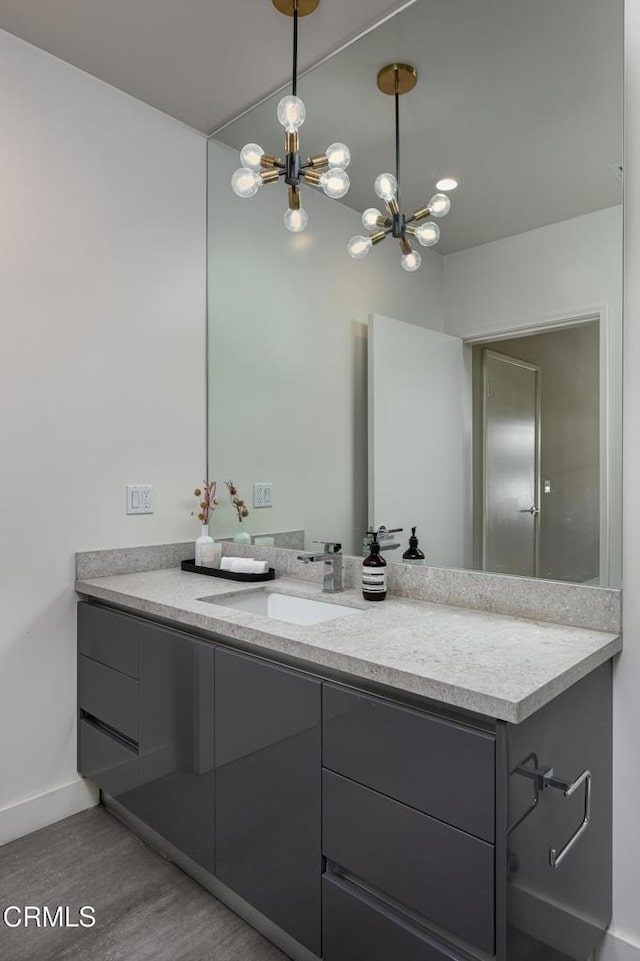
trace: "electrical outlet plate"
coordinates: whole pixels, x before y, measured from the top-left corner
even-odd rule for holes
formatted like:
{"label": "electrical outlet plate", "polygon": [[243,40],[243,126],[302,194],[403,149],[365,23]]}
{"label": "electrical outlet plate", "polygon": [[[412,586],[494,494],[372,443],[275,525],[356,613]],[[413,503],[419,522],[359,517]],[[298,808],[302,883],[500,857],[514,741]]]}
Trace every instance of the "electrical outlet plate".
{"label": "electrical outlet plate", "polygon": [[272,507],[272,483],[254,483],[253,488],[253,506],[255,509]]}
{"label": "electrical outlet plate", "polygon": [[151,485],[127,485],[126,492],[126,510],[127,514],[150,514],[154,513],[154,487]]}

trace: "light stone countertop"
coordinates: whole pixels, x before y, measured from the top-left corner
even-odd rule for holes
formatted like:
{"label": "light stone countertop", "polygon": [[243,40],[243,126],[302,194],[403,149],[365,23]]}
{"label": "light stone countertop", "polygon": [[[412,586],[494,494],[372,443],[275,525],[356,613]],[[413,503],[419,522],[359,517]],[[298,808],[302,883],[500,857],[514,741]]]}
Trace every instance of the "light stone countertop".
{"label": "light stone countertop", "polygon": [[[359,591],[349,590],[331,596],[323,595],[319,584],[280,577],[263,585],[248,585],[172,569],[100,577],[76,581],[76,592],[139,612],[219,635],[224,638],[352,676],[356,680],[372,682],[506,722],[520,722],[620,651],[623,643],[618,635],[390,596],[382,603],[366,603]],[[363,613],[308,626],[300,626],[202,601],[203,597],[231,595],[265,589],[359,608]]]}

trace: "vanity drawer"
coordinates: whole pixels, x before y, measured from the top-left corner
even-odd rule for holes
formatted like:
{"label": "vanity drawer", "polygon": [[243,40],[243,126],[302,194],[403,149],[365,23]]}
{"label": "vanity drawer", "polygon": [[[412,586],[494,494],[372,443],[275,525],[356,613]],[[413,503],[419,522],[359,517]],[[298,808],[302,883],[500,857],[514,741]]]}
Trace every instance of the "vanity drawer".
{"label": "vanity drawer", "polygon": [[339,879],[324,875],[323,883],[323,961],[462,961],[461,956],[430,939],[430,937],[381,903],[377,903],[365,893]]}
{"label": "vanity drawer", "polygon": [[495,835],[495,742],[492,735],[372,696],[358,693],[337,685],[325,684],[323,690],[323,766],[492,843]]}
{"label": "vanity drawer", "polygon": [[116,798],[136,788],[137,782],[138,759],[135,750],[129,748],[107,733],[101,730],[89,720],[82,718],[79,723],[78,760],[78,769],[82,775],[90,779],[100,788],[108,794]]}
{"label": "vanity drawer", "polygon": [[134,742],[138,742],[138,682],[133,679],[82,655],[79,658],[79,705],[82,710]]}
{"label": "vanity drawer", "polygon": [[138,623],[132,617],[80,601],[78,605],[78,653],[88,656],[101,663],[134,678],[138,678]]}
{"label": "vanity drawer", "polygon": [[329,771],[323,771],[323,854],[341,869],[438,926],[489,954],[494,951],[494,849],[492,845]]}

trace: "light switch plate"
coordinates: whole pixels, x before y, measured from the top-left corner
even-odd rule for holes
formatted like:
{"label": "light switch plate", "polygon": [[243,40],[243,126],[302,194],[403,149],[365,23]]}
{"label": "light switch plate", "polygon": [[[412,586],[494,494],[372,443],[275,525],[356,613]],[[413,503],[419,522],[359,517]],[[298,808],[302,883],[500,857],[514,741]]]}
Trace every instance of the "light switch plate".
{"label": "light switch plate", "polygon": [[254,509],[272,507],[272,483],[254,483],[253,504]]}
{"label": "light switch plate", "polygon": [[150,514],[154,513],[154,489],[153,485],[127,485],[126,492],[126,510],[127,514]]}

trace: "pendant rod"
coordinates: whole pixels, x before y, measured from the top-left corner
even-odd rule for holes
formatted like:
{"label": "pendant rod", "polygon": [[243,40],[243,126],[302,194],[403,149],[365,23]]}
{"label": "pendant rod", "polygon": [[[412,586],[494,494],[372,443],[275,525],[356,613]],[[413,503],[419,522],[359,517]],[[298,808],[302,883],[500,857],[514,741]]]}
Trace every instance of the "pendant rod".
{"label": "pendant rod", "polygon": [[398,73],[396,71],[395,84],[395,127],[396,149],[396,178],[398,186],[397,189],[397,196],[398,204],[400,207],[400,133],[399,96],[400,98]]}
{"label": "pendant rod", "polygon": [[293,69],[292,92],[293,96],[297,95],[298,56],[298,0],[294,0],[293,25]]}

